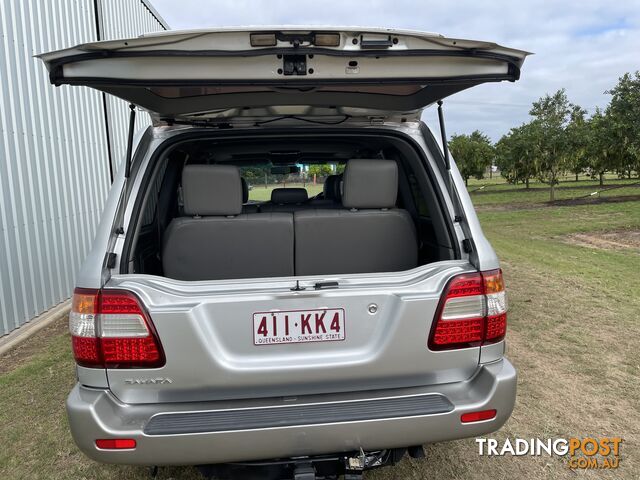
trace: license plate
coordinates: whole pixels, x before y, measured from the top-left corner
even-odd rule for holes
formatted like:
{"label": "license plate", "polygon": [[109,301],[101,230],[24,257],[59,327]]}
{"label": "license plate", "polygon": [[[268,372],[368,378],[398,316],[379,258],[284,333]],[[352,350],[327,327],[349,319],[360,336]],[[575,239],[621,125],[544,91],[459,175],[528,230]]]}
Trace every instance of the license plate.
{"label": "license plate", "polygon": [[289,311],[267,312],[258,312],[253,314],[253,325],[254,345],[273,345],[291,343],[322,342],[331,341],[340,341],[345,339],[345,320],[344,309],[340,308]]}

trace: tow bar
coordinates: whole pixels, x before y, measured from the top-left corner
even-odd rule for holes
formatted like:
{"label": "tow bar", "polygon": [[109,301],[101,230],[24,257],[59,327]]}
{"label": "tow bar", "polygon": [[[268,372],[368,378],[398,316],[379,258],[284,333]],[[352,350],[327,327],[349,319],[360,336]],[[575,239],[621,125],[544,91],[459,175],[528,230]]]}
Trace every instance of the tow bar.
{"label": "tow bar", "polygon": [[[348,457],[343,457],[344,465],[344,480],[362,480],[364,470],[367,465],[369,458],[379,461],[380,459],[376,456],[367,457],[363,450],[361,448],[358,456]],[[293,480],[316,480],[316,471],[312,463],[297,463],[293,472]]]}
{"label": "tow bar", "polygon": [[[360,449],[359,455],[354,457],[345,457],[345,467],[344,480],[361,480],[364,470],[367,465],[368,458],[361,447]],[[378,457],[373,457],[374,460]]]}
{"label": "tow bar", "polygon": [[353,452],[273,460],[209,465],[199,465],[198,469],[204,477],[211,480],[215,479],[250,480],[333,480],[340,478],[347,480],[362,480],[364,471],[374,468],[397,464],[407,452],[414,458],[424,455],[422,447],[418,447],[398,448],[366,452],[361,449]]}

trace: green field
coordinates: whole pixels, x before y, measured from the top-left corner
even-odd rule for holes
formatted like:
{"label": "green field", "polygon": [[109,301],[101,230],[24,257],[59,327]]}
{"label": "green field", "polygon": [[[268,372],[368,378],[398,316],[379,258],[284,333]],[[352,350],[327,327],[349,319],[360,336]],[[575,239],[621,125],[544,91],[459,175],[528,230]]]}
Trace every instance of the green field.
{"label": "green field", "polygon": [[[529,193],[505,184],[493,185],[494,193],[472,193],[485,232],[500,256],[507,281],[510,305],[507,355],[516,366],[519,372],[517,405],[511,418],[501,430],[490,437],[553,438],[615,436],[624,438],[620,468],[615,471],[571,471],[562,457],[479,457],[474,438],[426,446],[427,458],[421,460],[405,459],[397,466],[367,473],[366,479],[450,479],[525,478],[540,479],[607,478],[640,479],[640,360],[638,349],[640,334],[640,201],[600,202],[578,205],[547,205],[544,186],[534,185]],[[0,478],[5,479],[137,479],[148,478],[148,469],[95,464],[83,456],[71,441],[64,413],[64,400],[74,381],[73,363],[63,322],[44,330],[0,360]],[[192,468],[162,468],[158,478],[199,478]],[[565,182],[559,192],[560,198],[574,198],[573,182]],[[640,187],[628,187],[611,191],[611,195],[639,195]],[[470,182],[469,191],[484,182]],[[587,191],[595,186],[581,180]],[[607,183],[624,183],[616,179],[607,179]]]}

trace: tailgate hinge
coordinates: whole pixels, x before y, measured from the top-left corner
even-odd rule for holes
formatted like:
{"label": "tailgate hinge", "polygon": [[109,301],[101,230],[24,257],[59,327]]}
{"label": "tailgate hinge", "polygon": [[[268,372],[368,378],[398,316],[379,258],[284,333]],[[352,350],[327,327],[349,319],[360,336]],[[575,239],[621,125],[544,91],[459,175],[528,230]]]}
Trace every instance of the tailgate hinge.
{"label": "tailgate hinge", "polygon": [[117,256],[114,252],[108,252],[105,257],[105,261],[104,262],[105,266],[107,269],[111,269],[115,268],[116,264]]}

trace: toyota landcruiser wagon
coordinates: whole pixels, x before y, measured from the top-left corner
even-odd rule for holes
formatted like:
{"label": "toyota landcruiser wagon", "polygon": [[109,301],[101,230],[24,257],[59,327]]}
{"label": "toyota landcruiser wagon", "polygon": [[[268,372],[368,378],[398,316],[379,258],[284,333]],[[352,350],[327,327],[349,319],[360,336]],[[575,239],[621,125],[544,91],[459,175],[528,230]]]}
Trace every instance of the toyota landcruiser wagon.
{"label": "toyota landcruiser wagon", "polygon": [[[127,155],[114,180],[92,250],[78,276],[69,323],[78,381],[66,403],[73,440],[86,455],[100,462],[151,465],[200,465],[205,474],[223,478],[261,469],[263,478],[361,477],[364,470],[397,462],[403,455],[421,456],[423,444],[486,434],[501,427],[513,411],[517,373],[504,355],[507,305],[502,274],[496,254],[484,235],[458,170],[447,152],[442,99],[485,82],[516,81],[527,53],[486,42],[447,38],[437,34],[383,29],[288,27],[223,29],[155,34],[124,40],[96,42],[41,55],[53,84],[88,86],[121,98],[132,104]],[[420,119],[423,109],[431,106],[441,125],[434,135]],[[134,136],[134,117],[140,109],[150,113],[152,125]]]}

